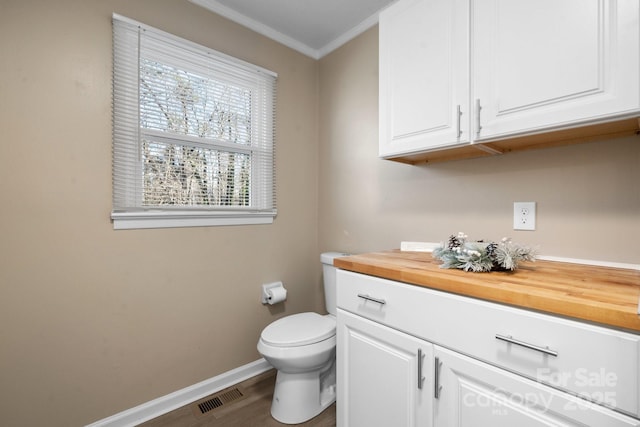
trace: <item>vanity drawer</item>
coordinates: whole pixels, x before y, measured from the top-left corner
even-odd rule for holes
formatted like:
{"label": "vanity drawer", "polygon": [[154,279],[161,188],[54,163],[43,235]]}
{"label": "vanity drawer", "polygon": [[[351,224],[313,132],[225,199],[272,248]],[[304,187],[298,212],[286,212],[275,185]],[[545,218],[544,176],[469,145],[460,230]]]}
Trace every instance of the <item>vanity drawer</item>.
{"label": "vanity drawer", "polygon": [[563,390],[575,393],[596,402],[639,417],[640,351],[640,335],[471,298],[346,271],[338,270],[337,303],[340,308],[415,336]]}

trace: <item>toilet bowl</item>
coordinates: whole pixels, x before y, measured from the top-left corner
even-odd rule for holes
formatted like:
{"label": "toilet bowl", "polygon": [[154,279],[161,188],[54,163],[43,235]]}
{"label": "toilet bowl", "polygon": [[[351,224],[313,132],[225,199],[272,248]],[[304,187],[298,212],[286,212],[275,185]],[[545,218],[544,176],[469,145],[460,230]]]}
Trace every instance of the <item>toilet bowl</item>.
{"label": "toilet bowl", "polygon": [[[298,424],[315,417],[335,401],[335,349],[336,343],[335,328],[336,322],[333,316],[322,316],[316,313],[308,312],[285,317],[271,324],[264,330],[258,343],[258,350],[267,361],[278,371],[271,409],[272,417],[285,424]],[[309,328],[307,334],[303,334],[305,326]]]}
{"label": "toilet bowl", "polygon": [[299,313],[281,318],[268,325],[262,332],[257,347],[260,353],[277,371],[276,383],[271,408],[271,414],[277,421],[287,424],[300,424],[318,415],[335,401],[336,393],[335,351],[336,343],[335,292],[335,269],[333,265],[333,258],[347,255],[343,253],[332,252],[322,254],[326,308],[329,314],[323,315],[312,312]]}

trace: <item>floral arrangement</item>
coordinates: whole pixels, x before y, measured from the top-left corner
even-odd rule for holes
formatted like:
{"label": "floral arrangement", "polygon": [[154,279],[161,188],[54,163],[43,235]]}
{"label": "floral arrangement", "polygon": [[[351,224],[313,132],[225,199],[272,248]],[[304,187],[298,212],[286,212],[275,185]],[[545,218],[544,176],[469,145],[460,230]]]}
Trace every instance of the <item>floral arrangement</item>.
{"label": "floral arrangement", "polygon": [[503,271],[512,271],[516,269],[520,261],[535,261],[536,250],[513,243],[510,238],[503,238],[499,243],[479,241],[468,241],[466,234],[459,232],[457,236],[451,235],[447,243],[443,243],[433,251],[433,256],[443,262],[440,268],[454,268],[474,272]]}

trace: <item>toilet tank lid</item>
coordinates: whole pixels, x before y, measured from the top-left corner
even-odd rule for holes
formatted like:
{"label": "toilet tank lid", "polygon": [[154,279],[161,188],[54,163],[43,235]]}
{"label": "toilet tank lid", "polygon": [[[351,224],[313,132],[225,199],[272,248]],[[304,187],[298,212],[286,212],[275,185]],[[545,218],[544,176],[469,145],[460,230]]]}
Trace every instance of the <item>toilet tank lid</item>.
{"label": "toilet tank lid", "polygon": [[335,252],[325,252],[321,254],[321,262],[324,264],[333,265],[333,261],[335,258],[346,257],[344,256],[349,256],[350,254],[342,252],[337,252],[333,251]]}
{"label": "toilet tank lid", "polygon": [[336,331],[336,323],[335,318],[328,316],[323,316],[317,313],[311,312],[306,312],[287,316],[273,322],[264,329],[261,335],[262,340],[269,345],[283,347],[287,347],[307,345],[322,341],[335,335]]}

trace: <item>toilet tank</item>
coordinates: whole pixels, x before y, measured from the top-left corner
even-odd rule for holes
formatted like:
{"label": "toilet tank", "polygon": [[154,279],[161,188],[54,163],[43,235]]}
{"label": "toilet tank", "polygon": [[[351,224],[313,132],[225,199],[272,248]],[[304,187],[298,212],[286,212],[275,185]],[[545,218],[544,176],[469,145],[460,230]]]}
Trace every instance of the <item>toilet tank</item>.
{"label": "toilet tank", "polygon": [[325,299],[325,304],[327,312],[333,315],[336,315],[336,269],[333,265],[333,259],[346,256],[350,254],[339,252],[326,252],[321,254],[321,259],[323,270],[324,293]]}

